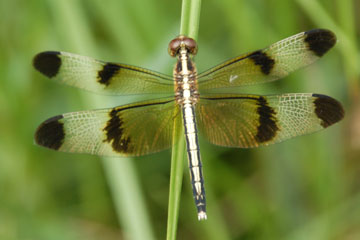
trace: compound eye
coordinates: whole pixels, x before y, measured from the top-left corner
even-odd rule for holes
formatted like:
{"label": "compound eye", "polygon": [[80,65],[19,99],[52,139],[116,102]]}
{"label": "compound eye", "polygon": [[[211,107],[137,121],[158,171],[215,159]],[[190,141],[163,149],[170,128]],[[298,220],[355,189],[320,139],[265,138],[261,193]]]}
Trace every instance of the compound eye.
{"label": "compound eye", "polygon": [[197,49],[197,44],[195,40],[191,38],[185,37],[183,40],[184,44],[187,49],[192,55],[196,55],[197,53],[198,47]]}
{"label": "compound eye", "polygon": [[177,38],[176,38],[171,41],[170,42],[168,46],[168,52],[171,57],[175,57],[178,53],[181,46],[182,39],[179,37]]}

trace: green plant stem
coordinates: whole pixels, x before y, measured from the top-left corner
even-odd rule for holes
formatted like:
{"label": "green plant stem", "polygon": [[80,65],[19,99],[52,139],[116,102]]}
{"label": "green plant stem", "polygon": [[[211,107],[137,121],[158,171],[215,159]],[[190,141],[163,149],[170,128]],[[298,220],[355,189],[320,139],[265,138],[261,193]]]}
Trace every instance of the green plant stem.
{"label": "green plant stem", "polygon": [[[186,154],[185,143],[185,139],[183,129],[181,125],[181,120],[180,116],[175,116],[174,119],[173,144],[172,148],[171,171],[170,179],[169,200],[168,212],[167,235],[167,240],[172,240],[176,239],[177,225],[179,212],[181,191],[182,182],[183,174],[184,158]],[[181,21],[180,34],[188,36],[196,40],[197,36],[199,23],[201,0],[183,0],[182,8]]]}
{"label": "green plant stem", "polygon": [[180,33],[181,35],[185,35],[194,39],[197,40],[198,31],[200,18],[201,2],[201,0],[183,0],[182,5],[181,22],[180,29]]}
{"label": "green plant stem", "polygon": [[170,182],[169,199],[168,213],[167,236],[168,240],[172,239],[176,239],[177,225],[178,216],[179,212],[180,200],[182,183],[183,175],[183,169],[184,165],[183,163],[185,155],[185,142],[183,129],[181,123],[179,116],[175,117],[173,135],[173,144],[171,164]]}

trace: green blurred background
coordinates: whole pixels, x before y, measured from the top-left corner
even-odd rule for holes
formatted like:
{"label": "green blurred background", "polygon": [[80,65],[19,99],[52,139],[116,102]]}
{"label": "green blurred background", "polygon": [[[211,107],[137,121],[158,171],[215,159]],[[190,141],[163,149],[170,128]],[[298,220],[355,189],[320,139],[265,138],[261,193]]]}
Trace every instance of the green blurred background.
{"label": "green blurred background", "polygon": [[[0,0],[0,239],[60,239],[164,239],[166,234],[167,207],[171,151],[133,159],[103,159],[93,156],[61,153],[34,146],[33,135],[36,127],[48,117],[67,112],[98,108],[111,107],[138,100],[133,97],[113,97],[101,96],[58,84],[47,79],[34,70],[31,64],[33,56],[40,51],[51,50],[67,51],[104,60],[132,64],[171,74],[174,61],[167,54],[167,43],[179,33],[181,1],[149,0]],[[312,65],[296,72],[284,80],[246,90],[255,93],[315,92],[330,95],[343,103],[347,114],[342,122],[322,132],[296,138],[279,144],[257,149],[232,149],[217,147],[201,140],[201,147],[208,201],[208,221],[198,223],[187,170],[185,171],[179,218],[178,239],[360,239],[360,104],[359,91],[360,0],[341,0],[214,0],[203,1],[199,33],[199,52],[195,60],[200,72],[231,57],[261,48],[296,33],[314,28],[329,28],[338,35],[338,43],[324,58]]]}

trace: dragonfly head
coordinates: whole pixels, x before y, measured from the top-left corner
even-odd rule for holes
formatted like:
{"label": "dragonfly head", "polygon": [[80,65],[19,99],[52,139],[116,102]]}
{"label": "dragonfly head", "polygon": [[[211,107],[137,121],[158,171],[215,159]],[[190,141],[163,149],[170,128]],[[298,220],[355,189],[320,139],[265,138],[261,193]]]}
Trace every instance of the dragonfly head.
{"label": "dragonfly head", "polygon": [[197,51],[197,44],[195,40],[191,38],[181,35],[171,41],[170,42],[168,47],[168,51],[170,56],[175,57],[179,54],[180,49],[186,49],[190,54],[195,55],[196,55]]}

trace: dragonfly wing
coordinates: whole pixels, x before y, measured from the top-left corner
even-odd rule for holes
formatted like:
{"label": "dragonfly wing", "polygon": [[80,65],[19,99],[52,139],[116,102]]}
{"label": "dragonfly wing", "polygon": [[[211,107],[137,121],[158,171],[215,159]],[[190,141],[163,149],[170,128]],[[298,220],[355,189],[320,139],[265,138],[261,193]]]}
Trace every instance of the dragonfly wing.
{"label": "dragonfly wing", "polygon": [[341,120],[344,115],[344,111],[340,103],[336,100],[325,95],[304,93],[306,94],[287,94],[266,96],[248,95],[210,95],[202,97],[196,107],[196,115],[200,133],[213,144],[230,147],[248,148],[280,142],[293,137],[310,133],[323,129]]}
{"label": "dragonfly wing", "polygon": [[308,65],[312,63],[318,59],[336,44],[336,38],[335,34],[328,30],[320,29],[316,29],[300,33],[273,44],[267,48],[234,58],[202,73],[198,76],[200,92],[208,92],[212,89],[242,86],[263,83],[273,81],[284,77],[295,70]]}
{"label": "dragonfly wing", "polygon": [[95,92],[106,94],[120,94],[127,95],[134,94],[173,93],[174,89],[172,77],[145,69],[133,66],[122,64],[110,63],[97,60],[92,58],[64,52],[59,52],[49,51],[40,53],[34,57],[33,62],[34,67],[40,72],[46,76],[62,83]]}
{"label": "dragonfly wing", "polygon": [[85,153],[104,156],[138,156],[160,151],[170,147],[172,139],[174,119],[180,116],[178,108],[173,98],[169,98],[161,100],[148,101],[116,107],[112,109],[106,109],[68,113],[51,118],[42,123],[38,128],[35,134],[35,141],[39,145],[59,151],[79,153]]}

